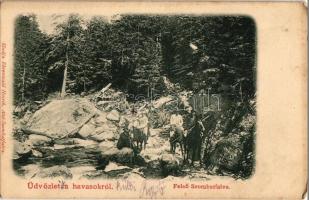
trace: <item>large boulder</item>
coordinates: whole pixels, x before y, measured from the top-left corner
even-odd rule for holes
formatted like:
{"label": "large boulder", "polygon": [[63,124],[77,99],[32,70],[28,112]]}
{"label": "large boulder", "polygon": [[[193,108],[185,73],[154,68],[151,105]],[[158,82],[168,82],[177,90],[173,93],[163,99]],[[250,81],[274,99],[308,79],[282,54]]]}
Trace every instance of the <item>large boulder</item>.
{"label": "large boulder", "polygon": [[15,141],[14,142],[14,150],[13,159],[18,159],[24,157],[29,157],[32,153],[32,147],[31,145],[27,143],[23,143]]}
{"label": "large boulder", "polygon": [[117,110],[113,110],[110,112],[109,113],[106,117],[108,120],[113,121],[119,122],[120,118],[120,115],[118,111]]}
{"label": "large boulder", "polygon": [[93,134],[94,134],[95,130],[95,126],[93,124],[89,123],[87,124],[86,124],[79,130],[78,134],[83,138],[87,138]]}
{"label": "large boulder", "polygon": [[69,135],[74,134],[86,123],[95,115],[99,112],[89,101],[83,98],[74,99],[54,100],[36,112],[34,114],[25,126],[23,131],[30,133],[38,133],[42,135],[45,135],[51,138],[63,138]]}
{"label": "large boulder", "polygon": [[[97,120],[95,118],[95,125],[86,123],[83,128],[79,131],[79,136],[80,134],[82,138],[86,139],[90,139],[98,142],[107,141],[114,141],[118,139],[119,138],[118,127],[114,122],[106,120],[104,123],[100,120],[98,120],[102,122],[103,123],[97,124]],[[86,127],[85,130],[84,129],[83,131],[84,127]]]}
{"label": "large boulder", "polygon": [[99,126],[104,125],[107,121],[107,114],[104,112],[103,112],[95,118],[95,122],[97,126]]}
{"label": "large boulder", "polygon": [[119,137],[117,124],[113,121],[109,121],[106,117],[107,113],[103,112],[102,113],[87,123],[79,130],[78,135],[82,137],[84,139],[90,139],[98,142],[107,141],[114,141],[118,139]]}

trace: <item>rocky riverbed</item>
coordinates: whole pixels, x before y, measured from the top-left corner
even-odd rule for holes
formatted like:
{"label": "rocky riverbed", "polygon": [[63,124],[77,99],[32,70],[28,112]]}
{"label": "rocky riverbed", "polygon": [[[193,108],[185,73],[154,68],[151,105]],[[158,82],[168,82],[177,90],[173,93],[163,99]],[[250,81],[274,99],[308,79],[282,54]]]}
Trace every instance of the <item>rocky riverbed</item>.
{"label": "rocky riverbed", "polygon": [[[207,141],[209,154],[205,156],[207,167],[201,167],[197,162],[192,167],[185,163],[178,146],[174,155],[170,151],[168,126],[169,112],[173,105],[167,105],[167,112],[161,107],[174,100],[171,98],[163,97],[156,102],[152,102],[160,113],[152,113],[151,126],[146,148],[135,152],[129,148],[118,149],[117,144],[124,119],[131,121],[137,115],[120,109],[117,105],[106,104],[105,108],[97,105],[104,105],[99,102],[94,102],[89,98],[80,98],[53,100],[34,112],[26,114],[23,118],[15,118],[14,126],[14,146],[13,165],[17,174],[26,178],[49,178],[53,177],[74,178],[116,178],[120,177],[161,178],[182,177],[208,179],[211,175],[230,176],[236,178],[249,176],[253,169],[253,156],[252,144],[255,132],[255,116],[247,110],[248,106],[238,105],[224,114],[215,113],[216,118],[207,122],[206,126],[208,137]],[[143,109],[142,104],[139,110]]]}
{"label": "rocky riverbed", "polygon": [[[132,149],[128,148],[117,149],[116,145],[119,137],[119,124],[122,117],[118,111],[114,110],[107,112],[103,112],[95,108],[91,103],[84,99],[69,99],[65,100],[55,100],[33,114],[28,121],[28,122],[17,129],[22,137],[22,141],[15,141],[14,150],[14,167],[19,175],[27,177],[40,177],[40,178],[61,176],[65,178],[71,178],[76,176],[79,178],[110,178],[122,176],[136,176],[156,178],[161,178],[170,175],[184,176],[186,174],[180,171],[183,164],[182,157],[178,151],[176,154],[171,154],[168,140],[168,135],[164,129],[165,128],[151,129],[147,144],[147,148],[135,155]],[[129,115],[124,116],[130,120]]]}

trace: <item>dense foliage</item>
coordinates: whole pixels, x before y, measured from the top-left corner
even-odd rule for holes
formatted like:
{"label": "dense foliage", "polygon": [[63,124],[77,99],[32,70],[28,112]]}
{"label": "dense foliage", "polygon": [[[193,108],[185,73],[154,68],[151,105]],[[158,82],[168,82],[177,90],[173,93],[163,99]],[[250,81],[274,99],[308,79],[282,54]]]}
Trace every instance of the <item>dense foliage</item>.
{"label": "dense foliage", "polygon": [[38,24],[34,15],[28,16],[22,16],[18,17],[15,23],[15,35],[14,39],[15,43],[14,56],[15,60],[14,67],[15,80],[14,81],[14,94],[16,103],[25,101],[28,99],[40,99],[45,98],[47,91],[47,69],[45,61],[46,52],[47,44],[48,37],[39,30]]}
{"label": "dense foliage", "polygon": [[42,32],[39,28],[35,15],[27,15],[16,18],[15,35],[15,99],[17,104],[29,100],[41,100],[47,97],[49,93],[59,91],[63,97],[68,93],[78,94],[85,92],[99,90],[110,82],[117,88],[132,94],[138,94],[149,95],[150,90],[158,95],[165,92],[162,76],[166,76],[171,80],[180,84],[183,89],[196,90],[211,88],[215,92],[223,94],[229,97],[244,100],[252,98],[255,92],[255,25],[253,20],[247,17],[191,16],[165,16],[127,15],[113,18],[109,21],[102,17],[94,17],[88,21],[84,21],[79,15],[71,15],[63,22],[57,25],[55,32],[52,36]]}

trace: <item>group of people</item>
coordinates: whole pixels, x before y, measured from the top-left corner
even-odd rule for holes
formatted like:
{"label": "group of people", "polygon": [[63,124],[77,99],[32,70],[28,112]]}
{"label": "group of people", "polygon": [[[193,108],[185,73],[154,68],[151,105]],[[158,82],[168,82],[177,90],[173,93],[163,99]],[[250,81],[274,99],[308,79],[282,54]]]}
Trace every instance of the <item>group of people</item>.
{"label": "group of people", "polygon": [[192,165],[195,160],[199,160],[202,165],[203,151],[205,144],[205,128],[203,124],[201,116],[194,111],[193,111],[186,116],[187,119],[185,125],[184,123],[183,116],[177,111],[171,115],[170,124],[170,139],[171,153],[175,153],[176,148],[177,144],[179,144],[183,157],[185,161],[191,160]]}
{"label": "group of people", "polygon": [[126,147],[131,148],[135,151],[139,151],[146,147],[148,137],[149,137],[150,132],[150,128],[148,116],[147,112],[141,112],[137,114],[136,115],[132,121],[130,121],[126,118],[122,117],[119,123],[121,128],[120,131],[120,136],[118,140],[117,147],[119,149]]}
{"label": "group of people", "polygon": [[[176,109],[170,117],[169,126],[169,135],[170,149],[171,153],[175,153],[177,145],[179,145],[184,159],[186,162],[190,158],[192,165],[194,161],[199,160],[202,164],[203,154],[203,149],[205,138],[205,128],[202,122],[201,115],[200,115],[194,111],[184,114],[180,111]],[[134,114],[131,121],[126,118],[122,117],[120,121],[121,133],[117,144],[117,148],[120,149],[126,147],[131,148],[137,153],[146,148],[147,141],[150,134],[150,129],[149,112],[145,111],[143,112],[139,112]]]}

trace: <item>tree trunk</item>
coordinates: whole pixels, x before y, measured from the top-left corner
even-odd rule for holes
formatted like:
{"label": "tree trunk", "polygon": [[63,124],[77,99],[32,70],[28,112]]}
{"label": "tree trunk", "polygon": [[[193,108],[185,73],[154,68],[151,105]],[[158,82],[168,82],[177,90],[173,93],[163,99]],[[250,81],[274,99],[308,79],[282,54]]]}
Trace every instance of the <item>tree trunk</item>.
{"label": "tree trunk", "polygon": [[84,69],[83,71],[83,90],[84,88],[83,92],[86,92],[86,81],[85,76],[86,78],[85,71]]}
{"label": "tree trunk", "polygon": [[240,83],[240,93],[241,101],[243,104],[243,99],[242,86],[240,81],[239,85]]}
{"label": "tree trunk", "polygon": [[22,89],[21,100],[24,101],[25,87],[25,81],[26,71],[25,64],[23,70],[22,85]]}
{"label": "tree trunk", "polygon": [[62,99],[66,94],[66,85],[67,73],[69,61],[68,51],[69,43],[69,33],[67,37],[66,53],[65,69],[64,70],[63,81],[62,86],[61,95],[60,95]]}
{"label": "tree trunk", "polygon": [[61,97],[64,97],[66,94],[66,83],[67,73],[68,63],[67,65],[68,61],[65,62],[65,67],[64,71],[63,80],[61,93]]}

